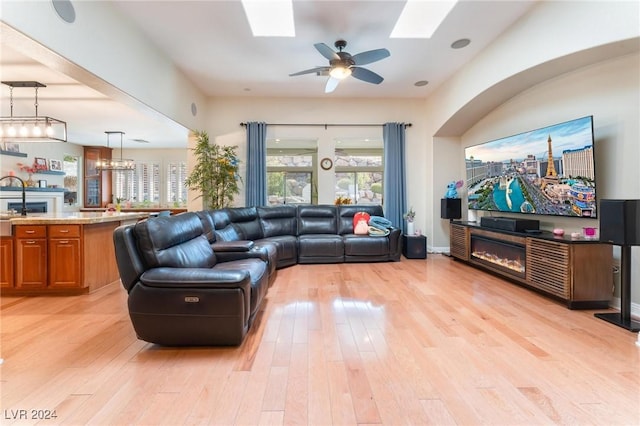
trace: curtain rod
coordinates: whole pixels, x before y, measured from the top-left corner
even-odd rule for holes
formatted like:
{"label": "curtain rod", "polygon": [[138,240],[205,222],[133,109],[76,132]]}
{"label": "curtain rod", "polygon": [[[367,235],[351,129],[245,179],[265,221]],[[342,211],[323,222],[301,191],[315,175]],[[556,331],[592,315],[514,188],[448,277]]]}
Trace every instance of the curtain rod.
{"label": "curtain rod", "polygon": [[[329,127],[381,127],[385,125],[381,124],[332,124],[310,123],[303,123],[299,124],[289,123],[265,123],[269,126],[287,126],[310,127],[323,127],[326,129]],[[410,123],[404,123],[404,127],[410,127],[413,125]],[[241,122],[240,125],[246,127],[248,123],[244,122]]]}

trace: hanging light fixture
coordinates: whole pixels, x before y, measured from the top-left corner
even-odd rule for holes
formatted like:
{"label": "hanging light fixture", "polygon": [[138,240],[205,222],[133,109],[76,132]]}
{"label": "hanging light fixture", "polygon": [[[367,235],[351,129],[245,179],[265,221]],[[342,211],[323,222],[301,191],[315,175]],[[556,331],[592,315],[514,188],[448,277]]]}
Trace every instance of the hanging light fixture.
{"label": "hanging light fixture", "polygon": [[117,171],[133,171],[135,167],[135,162],[131,159],[123,159],[123,138],[124,132],[120,131],[104,131],[107,136],[107,148],[110,148],[110,136],[113,134],[120,134],[120,158],[116,159],[113,158],[109,159],[101,159],[96,162],[96,167],[98,170]]}
{"label": "hanging light fixture", "polygon": [[[10,90],[9,100],[10,100],[10,117],[0,117],[0,137],[2,141],[21,142],[67,142],[67,127],[66,122],[51,117],[38,115],[38,89],[47,85],[34,81],[2,81],[2,84],[9,86]],[[35,116],[13,116],[13,110],[14,105],[13,98],[13,92],[14,88],[35,88]]]}

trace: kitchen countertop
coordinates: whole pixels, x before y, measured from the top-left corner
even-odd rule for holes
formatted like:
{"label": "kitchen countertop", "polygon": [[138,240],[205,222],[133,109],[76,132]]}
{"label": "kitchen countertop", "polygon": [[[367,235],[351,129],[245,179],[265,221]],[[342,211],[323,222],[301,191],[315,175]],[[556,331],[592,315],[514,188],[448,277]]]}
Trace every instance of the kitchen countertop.
{"label": "kitchen countertop", "polygon": [[118,221],[126,221],[143,219],[147,218],[150,214],[141,212],[135,213],[125,213],[87,212],[65,212],[61,213],[33,213],[25,217],[17,215],[3,218],[10,221],[11,225],[41,225],[64,224],[91,224],[104,223]]}

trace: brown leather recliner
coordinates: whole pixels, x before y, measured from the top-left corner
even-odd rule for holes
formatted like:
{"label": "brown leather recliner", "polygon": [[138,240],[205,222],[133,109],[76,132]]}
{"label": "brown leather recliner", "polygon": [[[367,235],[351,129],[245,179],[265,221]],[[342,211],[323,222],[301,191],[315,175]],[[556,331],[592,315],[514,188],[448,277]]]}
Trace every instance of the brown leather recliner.
{"label": "brown leather recliner", "polygon": [[176,216],[152,218],[133,225],[123,225],[115,230],[114,239],[116,258],[122,283],[128,294],[128,305],[131,321],[138,337],[148,342],[171,346],[235,345],[241,343],[253,321],[268,290],[269,276],[268,264],[260,258],[241,254],[250,247],[239,247],[231,261],[220,261],[204,233],[200,218],[194,213],[185,213]]}

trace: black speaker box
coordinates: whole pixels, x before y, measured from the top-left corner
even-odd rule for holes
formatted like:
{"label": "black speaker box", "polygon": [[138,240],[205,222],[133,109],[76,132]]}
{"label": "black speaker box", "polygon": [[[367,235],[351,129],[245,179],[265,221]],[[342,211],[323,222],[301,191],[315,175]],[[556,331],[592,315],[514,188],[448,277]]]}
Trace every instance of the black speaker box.
{"label": "black speaker box", "polygon": [[600,240],[617,245],[635,246],[640,245],[640,200],[600,200]]}
{"label": "black speaker box", "polygon": [[402,251],[404,256],[408,259],[424,259],[427,257],[426,248],[426,243],[427,241],[425,236],[419,236],[415,235],[413,236],[403,235],[403,242]]}
{"label": "black speaker box", "polygon": [[441,219],[459,219],[462,217],[461,210],[461,198],[442,198],[441,201]]}
{"label": "black speaker box", "polygon": [[485,216],[481,218],[481,226],[484,227],[514,232],[523,232],[529,230],[539,230],[539,222],[538,220],[503,217],[487,217]]}

